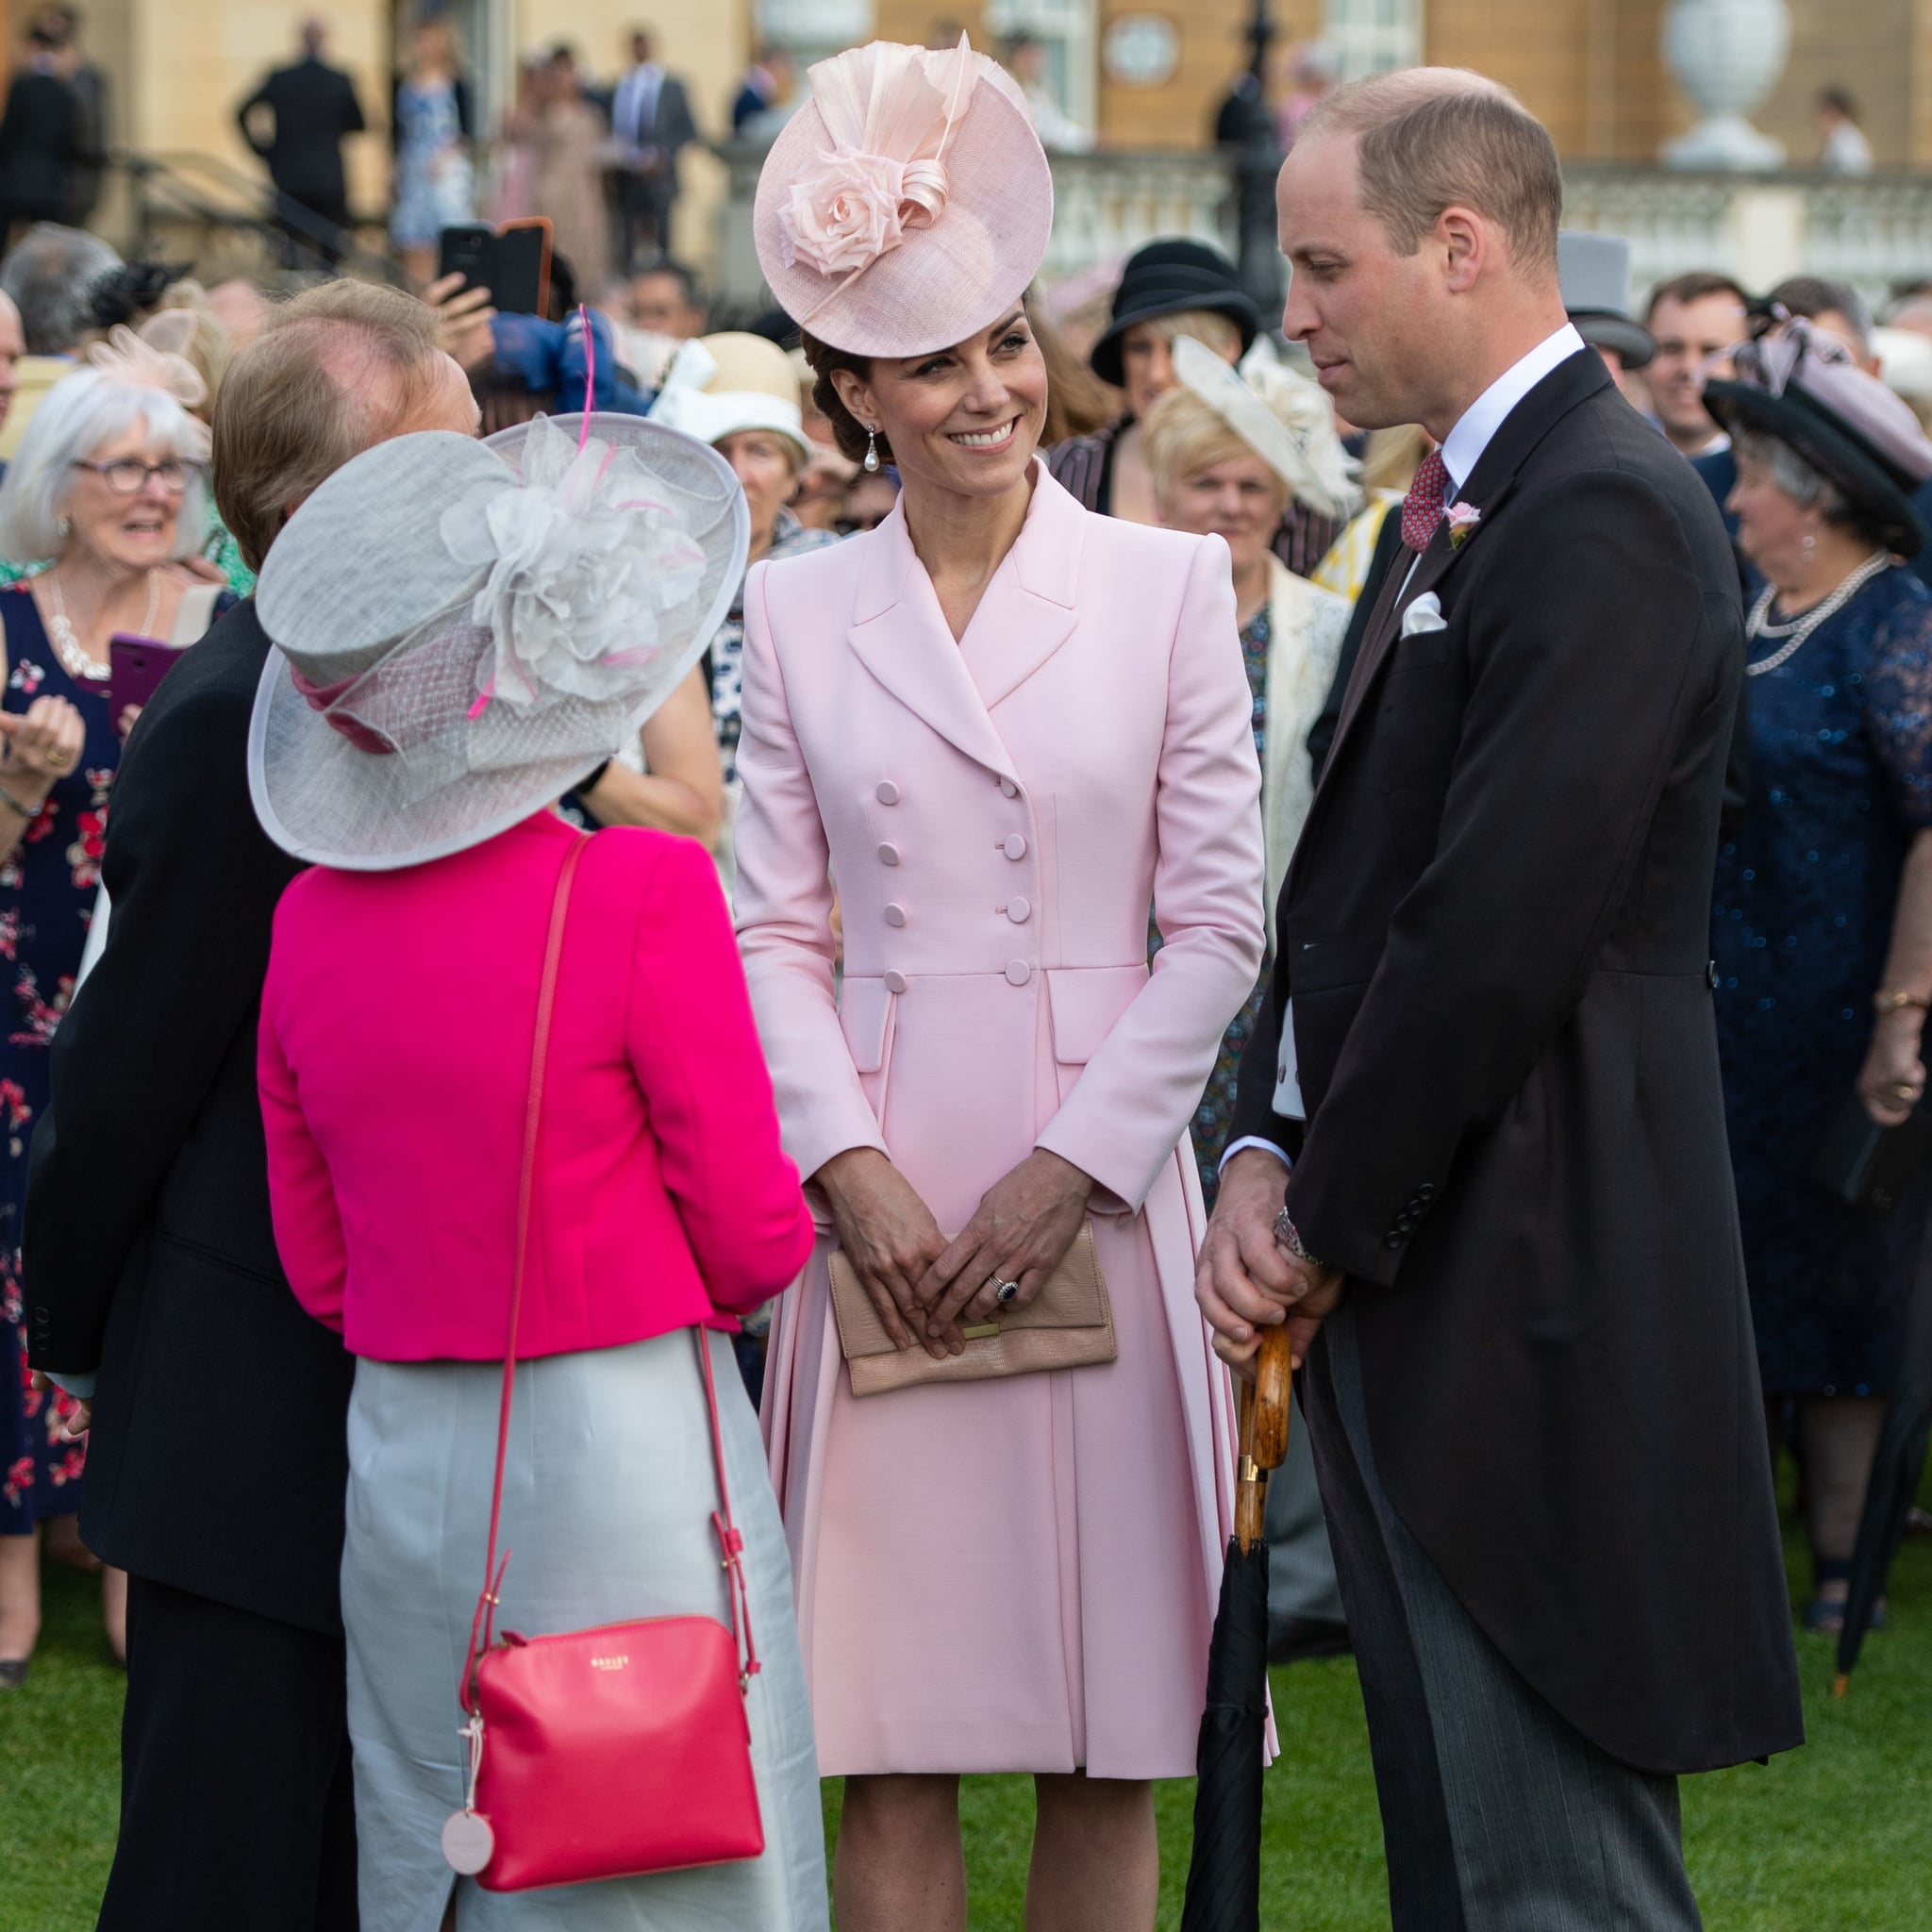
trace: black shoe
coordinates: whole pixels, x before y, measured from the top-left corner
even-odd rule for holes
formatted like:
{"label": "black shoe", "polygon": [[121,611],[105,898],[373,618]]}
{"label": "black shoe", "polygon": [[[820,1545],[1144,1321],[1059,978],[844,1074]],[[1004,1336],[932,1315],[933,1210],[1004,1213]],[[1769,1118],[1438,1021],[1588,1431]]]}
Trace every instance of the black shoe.
{"label": "black shoe", "polygon": [[1272,1663],[1289,1663],[1302,1659],[1348,1655],[1353,1648],[1345,1624],[1327,1620],[1292,1617],[1271,1623],[1268,1655]]}
{"label": "black shoe", "polygon": [[16,1689],[24,1683],[28,1674],[30,1659],[26,1658],[0,1659],[0,1689]]}

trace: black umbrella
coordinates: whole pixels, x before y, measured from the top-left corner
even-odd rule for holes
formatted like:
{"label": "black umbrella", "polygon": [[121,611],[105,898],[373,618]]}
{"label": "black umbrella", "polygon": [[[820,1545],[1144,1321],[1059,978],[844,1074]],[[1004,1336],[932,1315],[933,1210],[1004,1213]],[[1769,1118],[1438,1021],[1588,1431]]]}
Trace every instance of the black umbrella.
{"label": "black umbrella", "polygon": [[1883,1424],[1857,1541],[1832,1690],[1834,1697],[1843,1697],[1877,1606],[1885,1591],[1924,1467],[1932,1424],[1932,1237],[1923,1247],[1908,1307],[1899,1372]]}
{"label": "black umbrella", "polygon": [[1254,1384],[1241,1384],[1241,1456],[1234,1534],[1228,1547],[1208,1664],[1206,1702],[1199,1736],[1192,1848],[1180,1932],[1259,1932],[1258,1896],[1268,1637],[1268,1552],[1262,1532],[1268,1472],[1280,1466],[1287,1448],[1290,1362],[1286,1328],[1277,1326],[1264,1333]]}

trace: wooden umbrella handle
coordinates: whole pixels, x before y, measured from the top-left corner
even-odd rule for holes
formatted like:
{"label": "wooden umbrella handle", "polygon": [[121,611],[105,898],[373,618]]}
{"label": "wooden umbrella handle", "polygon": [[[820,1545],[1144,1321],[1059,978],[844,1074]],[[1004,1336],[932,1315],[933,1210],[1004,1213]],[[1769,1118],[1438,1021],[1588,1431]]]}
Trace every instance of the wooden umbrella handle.
{"label": "wooden umbrella handle", "polygon": [[1268,1472],[1280,1466],[1286,1455],[1289,1430],[1290,1349],[1285,1324],[1263,1330],[1254,1381],[1241,1383],[1239,1482],[1237,1487],[1235,1534],[1243,1553],[1262,1537]]}

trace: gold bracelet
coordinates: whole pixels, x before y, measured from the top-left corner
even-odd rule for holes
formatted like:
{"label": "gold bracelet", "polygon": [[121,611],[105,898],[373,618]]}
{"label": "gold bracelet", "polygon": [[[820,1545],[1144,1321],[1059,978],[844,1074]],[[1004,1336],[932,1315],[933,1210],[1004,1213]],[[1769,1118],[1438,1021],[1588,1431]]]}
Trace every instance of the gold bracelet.
{"label": "gold bracelet", "polygon": [[1928,1010],[1928,1001],[1924,997],[1900,989],[1881,989],[1873,994],[1873,1004],[1875,1012],[1882,1017],[1906,1008],[1915,1008],[1923,1012]]}

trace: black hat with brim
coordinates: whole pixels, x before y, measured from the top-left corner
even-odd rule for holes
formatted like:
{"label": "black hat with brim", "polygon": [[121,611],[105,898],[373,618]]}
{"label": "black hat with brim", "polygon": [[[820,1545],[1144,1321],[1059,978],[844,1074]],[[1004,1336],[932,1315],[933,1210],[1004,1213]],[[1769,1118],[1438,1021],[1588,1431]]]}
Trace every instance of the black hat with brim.
{"label": "black hat with brim", "polygon": [[1150,242],[1128,259],[1114,297],[1108,327],[1090,351],[1090,365],[1106,383],[1124,387],[1122,341],[1126,331],[1138,325],[1182,312],[1205,310],[1225,315],[1238,328],[1243,355],[1260,329],[1262,320],[1254,303],[1239,284],[1234,264],[1216,249],[1192,240],[1174,239]]}
{"label": "black hat with brim", "polygon": [[1617,351],[1625,370],[1644,368],[1654,358],[1657,349],[1655,338],[1649,330],[1627,316],[1607,310],[1570,309],[1569,318],[1586,342],[1595,347]]}
{"label": "black hat with brim", "polygon": [[1916,480],[1795,384],[1777,395],[1750,383],[1714,379],[1706,385],[1702,398],[1707,410],[1727,433],[1753,429],[1787,444],[1831,483],[1866,518],[1889,551],[1907,559],[1932,542],[1932,534],[1913,503]]}

